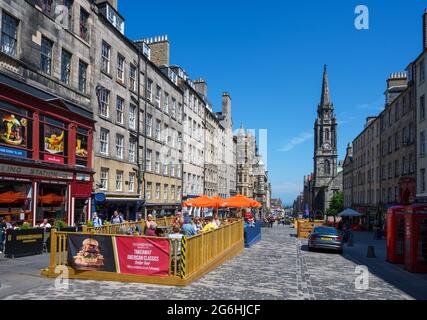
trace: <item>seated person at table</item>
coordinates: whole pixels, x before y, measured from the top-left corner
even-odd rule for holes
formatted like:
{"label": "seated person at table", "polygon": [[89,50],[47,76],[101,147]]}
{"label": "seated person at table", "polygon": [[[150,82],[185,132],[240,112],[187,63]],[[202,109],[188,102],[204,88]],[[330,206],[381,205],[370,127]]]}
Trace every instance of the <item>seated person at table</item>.
{"label": "seated person at table", "polygon": [[152,222],[148,225],[150,226],[146,228],[145,236],[150,237],[155,237],[157,236],[156,232],[157,228],[157,224],[154,222]]}
{"label": "seated person at table", "polygon": [[213,221],[217,226],[219,228],[221,226],[221,222],[219,218],[217,212],[214,216]]}
{"label": "seated person at table", "polygon": [[195,219],[194,228],[196,232],[197,233],[201,232],[203,229],[203,225],[201,221],[200,217],[196,217]]}
{"label": "seated person at table", "polygon": [[[183,236],[184,235],[180,233],[181,231],[179,227],[175,226],[173,228],[173,233],[169,234],[168,237],[170,239],[174,240],[176,239],[178,241],[173,241],[173,243],[177,244],[176,251],[178,256],[180,255],[181,247],[181,240]],[[173,254],[175,251],[175,247],[173,247],[172,250]]]}
{"label": "seated person at table", "polygon": [[185,237],[191,237],[197,235],[197,233],[193,225],[193,222],[191,217],[190,216],[186,216],[184,219],[184,224],[181,229],[182,233]]}
{"label": "seated person at table", "polygon": [[207,223],[204,227],[202,231],[203,232],[208,232],[213,231],[219,228],[218,227],[213,221],[213,218],[211,217],[206,217],[205,220]]}
{"label": "seated person at table", "polygon": [[173,221],[173,225],[178,227],[181,228],[183,226],[184,222],[184,220],[182,216],[182,212],[177,212]]}

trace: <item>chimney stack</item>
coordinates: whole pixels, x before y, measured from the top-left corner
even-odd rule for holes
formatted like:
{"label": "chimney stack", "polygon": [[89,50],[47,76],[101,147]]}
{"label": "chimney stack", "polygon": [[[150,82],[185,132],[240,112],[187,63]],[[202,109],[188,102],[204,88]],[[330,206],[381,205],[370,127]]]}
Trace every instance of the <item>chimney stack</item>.
{"label": "chimney stack", "polygon": [[195,86],[196,91],[203,96],[206,97],[208,96],[208,92],[207,85],[206,81],[204,79],[200,78],[200,79],[193,81],[193,82]]}
{"label": "chimney stack", "polygon": [[427,50],[427,9],[425,9],[423,16],[423,51],[426,50]]}
{"label": "chimney stack", "polygon": [[151,52],[151,56],[150,60],[155,64],[158,66],[166,65],[169,66],[170,62],[170,43],[167,35],[163,35],[161,36],[157,36],[153,38],[145,39],[146,44],[150,47]]}

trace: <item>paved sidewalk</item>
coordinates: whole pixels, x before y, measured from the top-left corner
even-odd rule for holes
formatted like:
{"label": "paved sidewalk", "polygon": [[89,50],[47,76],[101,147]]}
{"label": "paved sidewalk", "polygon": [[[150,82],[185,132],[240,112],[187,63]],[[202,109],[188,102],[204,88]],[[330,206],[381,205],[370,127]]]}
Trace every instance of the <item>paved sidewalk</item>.
{"label": "paved sidewalk", "polygon": [[[56,289],[52,279],[46,279],[38,275],[40,269],[48,264],[47,256],[32,257],[40,260],[32,266],[27,260],[9,261],[5,268],[0,268],[0,276],[12,287],[0,291],[0,299],[91,299],[114,300],[128,299],[169,300],[186,300],[190,299],[213,300],[312,300],[316,299],[335,300],[405,300],[413,298],[374,274],[370,278],[370,288],[365,291],[355,290],[355,269],[357,264],[338,254],[318,252],[309,252],[306,247],[306,240],[296,239],[294,230],[284,226],[276,226],[272,229],[263,229],[262,241],[233,259],[225,263],[189,286],[184,288],[139,284],[132,284],[113,282],[69,280],[69,289]],[[14,268],[23,263],[22,269]],[[1,270],[8,270],[7,274],[2,274]]]}
{"label": "paved sidewalk", "polygon": [[[386,244],[386,240],[378,240],[374,239],[374,234],[370,232],[354,232],[354,247],[345,246],[344,256],[348,259],[353,261],[357,264],[364,265],[368,267],[371,274],[373,274],[418,300],[427,300],[427,274],[415,274],[407,272],[402,265],[397,265],[389,263],[386,260],[387,253]],[[370,245],[375,247],[376,258],[367,258],[367,250]]]}

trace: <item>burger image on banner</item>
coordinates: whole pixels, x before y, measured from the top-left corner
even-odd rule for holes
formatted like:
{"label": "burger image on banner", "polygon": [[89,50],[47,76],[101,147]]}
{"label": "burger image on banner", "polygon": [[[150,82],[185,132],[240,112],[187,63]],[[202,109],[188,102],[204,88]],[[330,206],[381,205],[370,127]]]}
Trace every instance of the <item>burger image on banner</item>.
{"label": "burger image on banner", "polygon": [[74,263],[75,267],[79,269],[94,270],[98,270],[104,266],[104,258],[100,251],[98,241],[92,238],[84,239],[82,248],[74,258]]}
{"label": "burger image on banner", "polygon": [[95,235],[91,236],[85,235],[76,235],[70,234],[68,237],[68,265],[79,271],[97,271],[116,272],[116,269],[114,253],[111,236],[101,236]]}

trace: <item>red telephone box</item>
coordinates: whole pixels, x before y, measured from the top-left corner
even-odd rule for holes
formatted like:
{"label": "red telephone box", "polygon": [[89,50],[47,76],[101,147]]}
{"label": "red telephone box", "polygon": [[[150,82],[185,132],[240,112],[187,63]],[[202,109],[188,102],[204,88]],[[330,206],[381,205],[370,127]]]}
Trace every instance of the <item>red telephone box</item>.
{"label": "red telephone box", "polygon": [[405,217],[407,208],[403,206],[397,206],[388,209],[387,218],[387,261],[391,263],[404,264],[405,260],[404,249]]}
{"label": "red telephone box", "polygon": [[408,208],[408,213],[405,217],[405,269],[414,273],[427,273],[427,205],[413,205]]}

